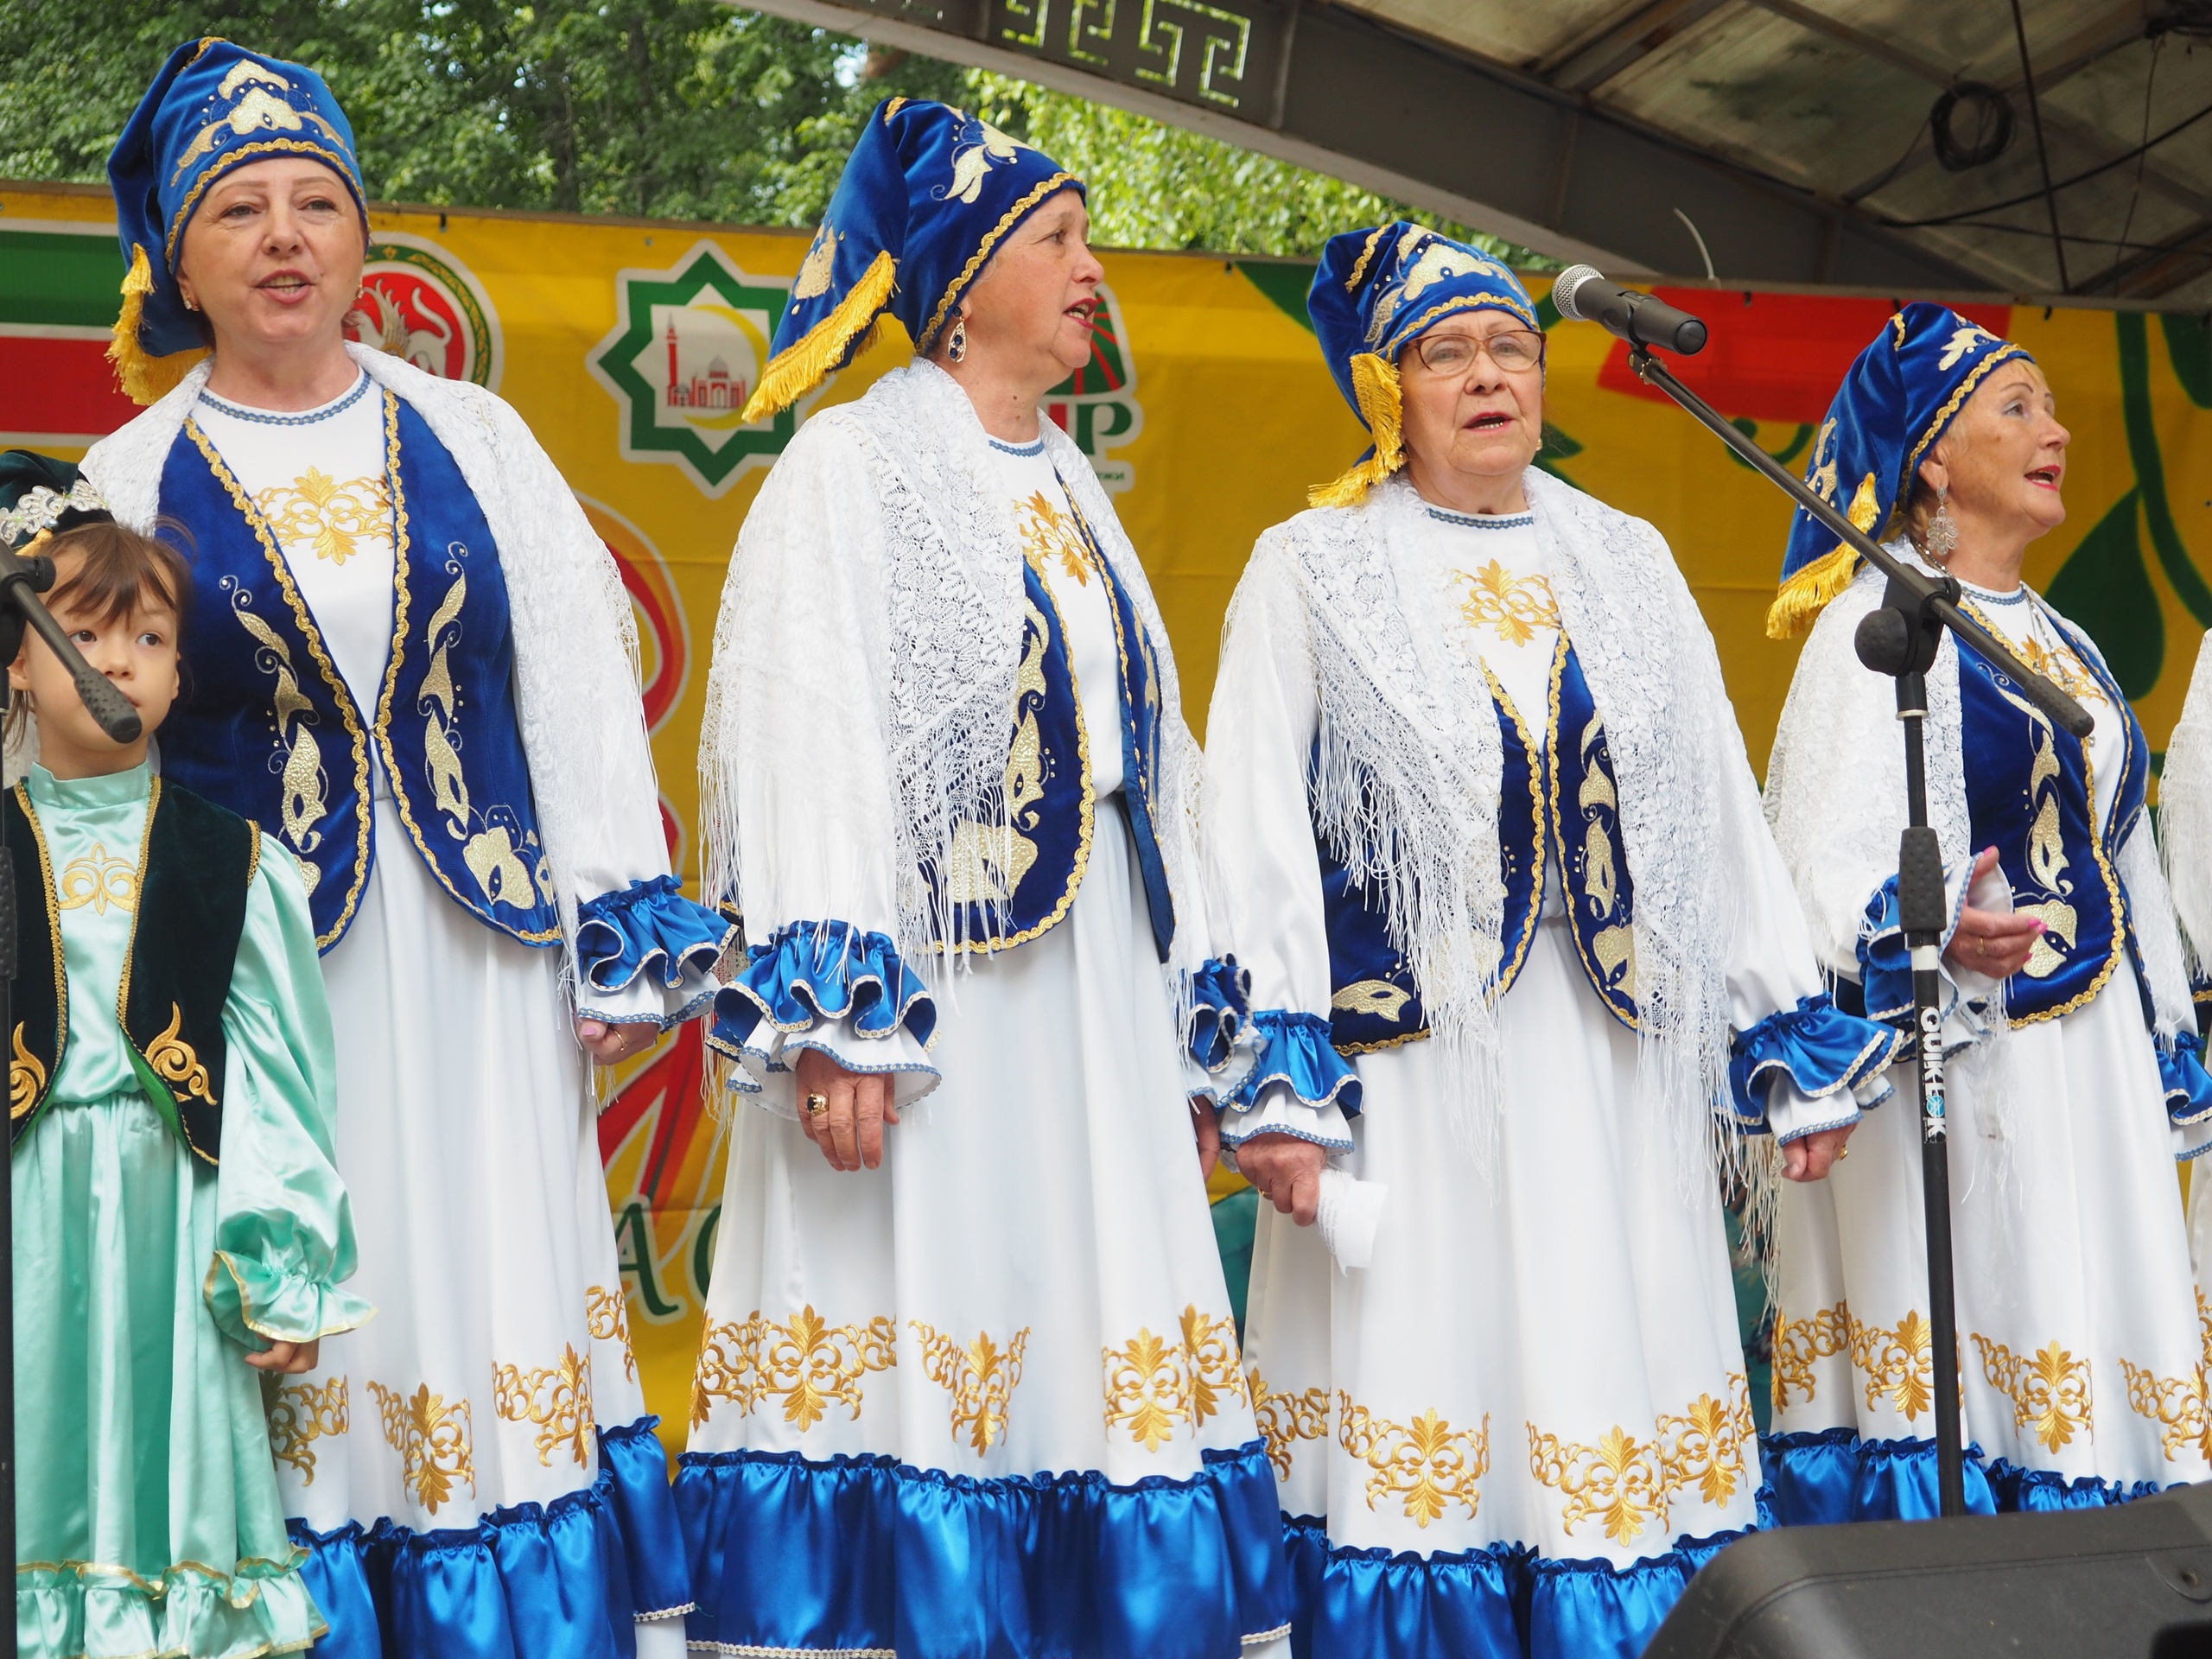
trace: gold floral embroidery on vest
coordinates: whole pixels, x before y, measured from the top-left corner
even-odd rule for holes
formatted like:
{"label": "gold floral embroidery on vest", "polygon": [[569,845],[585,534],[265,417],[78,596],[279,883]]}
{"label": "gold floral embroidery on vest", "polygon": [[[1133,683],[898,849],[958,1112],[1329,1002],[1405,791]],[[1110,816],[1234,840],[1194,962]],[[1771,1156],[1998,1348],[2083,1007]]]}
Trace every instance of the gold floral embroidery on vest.
{"label": "gold floral embroidery on vest", "polygon": [[362,541],[389,538],[392,503],[387,480],[378,475],[338,480],[312,467],[289,484],[257,492],[252,500],[287,553],[304,546],[319,560],[341,566],[359,550]]}
{"label": "gold floral embroidery on vest", "polygon": [[1866,1325],[1848,1315],[1852,1361],[1856,1369],[1866,1375],[1865,1396],[1867,1408],[1872,1410],[1885,1395],[1909,1423],[1932,1407],[1932,1327],[1925,1318],[1911,1309],[1893,1329]]}
{"label": "gold floral embroidery on vest", "polygon": [[311,1445],[316,1439],[350,1433],[350,1400],[347,1377],[340,1375],[321,1386],[272,1379],[264,1386],[267,1422],[272,1453],[276,1460],[290,1465],[302,1474],[303,1486],[314,1484],[317,1457]]}
{"label": "gold floral embroidery on vest", "polygon": [[25,1116],[45,1090],[48,1076],[43,1065],[28,1051],[24,1040],[24,1024],[16,1023],[12,1036],[12,1059],[10,1080],[10,1121]]}
{"label": "gold floral embroidery on vest", "polygon": [[310,701],[302,693],[288,645],[268,622],[251,610],[251,595],[240,588],[231,594],[232,614],[256,643],[255,664],[276,681],[271,708],[278,747],[285,755],[281,778],[280,825],[284,841],[300,859],[311,892],[320,876],[320,869],[305,857],[321,845],[323,836],[317,826],[327,812],[327,776],[313,728],[317,721]]}
{"label": "gold floral embroidery on vest", "polygon": [[2177,1461],[2189,1452],[2212,1458],[2212,1409],[2208,1409],[2207,1385],[2203,1372],[2163,1378],[2121,1357],[2119,1361],[2132,1410],[2159,1425],[2163,1452],[2168,1461]]}
{"label": "gold floral embroidery on vest", "polygon": [[1479,1483],[1490,1468],[1489,1415],[1477,1429],[1457,1429],[1432,1408],[1407,1425],[1377,1416],[1338,1390],[1338,1442],[1351,1457],[1367,1463],[1371,1471],[1364,1491],[1371,1511],[1385,1496],[1402,1499],[1403,1515],[1424,1529],[1455,1504],[1464,1508],[1470,1520],[1478,1513]]}
{"label": "gold floral embroidery on vest", "polygon": [[95,841],[89,853],[73,861],[56,874],[58,905],[64,911],[90,906],[95,914],[105,918],[111,906],[126,913],[134,913],[139,885],[135,861],[110,853],[103,842]]}
{"label": "gold floral embroidery on vest", "polygon": [[2090,1364],[2054,1341],[2033,1355],[2016,1355],[2008,1346],[1975,1333],[1969,1333],[1988,1384],[2008,1395],[2013,1402],[2016,1429],[2030,1430],[2045,1450],[2056,1453],[2077,1434],[2093,1432],[2094,1420]]}
{"label": "gold floral embroidery on vest", "polygon": [[638,1370],[626,1319],[626,1299],[620,1288],[610,1289],[598,1286],[588,1286],[586,1292],[587,1325],[589,1335],[596,1341],[620,1341],[627,1379],[633,1382],[637,1379]]}
{"label": "gold floral embroidery on vest", "polygon": [[1043,751],[1038,712],[1048,694],[1043,667],[1048,644],[1047,621],[1035,605],[1025,605],[1024,641],[1015,692],[1015,729],[1002,785],[1007,822],[1000,829],[969,820],[955,826],[942,874],[945,895],[950,904],[994,906],[1007,905],[1039,855],[1035,839],[1022,832],[1038,828],[1037,806],[1045,798]]}
{"label": "gold floral embroidery on vest", "polygon": [[1532,642],[1538,632],[1557,630],[1561,624],[1555,598],[1546,577],[1541,575],[1517,578],[1495,559],[1478,572],[1452,571],[1452,581],[1466,585],[1459,609],[1467,626],[1478,632],[1487,630],[1505,643],[1518,646]]}
{"label": "gold floral embroidery on vest", "polygon": [[1704,1503],[1725,1505],[1749,1475],[1749,1454],[1757,1437],[1745,1376],[1730,1374],[1726,1402],[1703,1394],[1681,1414],[1658,1414],[1650,1440],[1639,1440],[1617,1423],[1592,1446],[1570,1442],[1529,1423],[1531,1475],[1541,1484],[1563,1494],[1562,1528],[1567,1534],[1592,1516],[1601,1517],[1607,1536],[1618,1543],[1633,1542],[1652,1524],[1669,1525],[1674,1498],[1694,1484]]}
{"label": "gold floral embroidery on vest", "polygon": [[579,1355],[572,1344],[564,1344],[564,1357],[556,1365],[524,1371],[514,1363],[493,1364],[494,1414],[506,1421],[533,1423],[539,1429],[534,1444],[542,1465],[550,1467],[552,1452],[565,1446],[578,1467],[588,1468],[595,1425],[588,1355]]}
{"label": "gold floral embroidery on vest", "polygon": [[193,1047],[181,1038],[181,1008],[173,1001],[171,1021],[146,1049],[144,1058],[157,1077],[162,1081],[211,1104],[214,1103],[209,1076]]}
{"label": "gold floral embroidery on vest", "polygon": [[985,1453],[1006,1432],[1012,1395],[1021,1380],[1023,1357],[1031,1328],[1022,1327],[1002,1349],[984,1332],[964,1345],[920,1320],[909,1320],[910,1326],[921,1339],[924,1376],[951,1394],[950,1427],[956,1440],[966,1430],[972,1450]]}
{"label": "gold floral embroidery on vest", "polygon": [[785,1324],[766,1319],[757,1309],[743,1322],[707,1325],[694,1381],[691,1421],[695,1427],[706,1421],[713,1397],[732,1398],[747,1415],[770,1397],[781,1397],[785,1421],[804,1433],[823,1419],[832,1401],[846,1406],[854,1421],[861,1414],[863,1376],[895,1366],[895,1325],[881,1315],[866,1323],[831,1326],[808,1304]]}
{"label": "gold floral embroidery on vest", "polygon": [[1776,1410],[1787,1409],[1794,1389],[1808,1403],[1815,1398],[1815,1363],[1847,1352],[1851,1344],[1847,1306],[1840,1300],[1835,1306],[1818,1310],[1806,1319],[1792,1319],[1777,1312],[1773,1337],[1771,1398]]}
{"label": "gold floral embroidery on vest", "polygon": [[385,1440],[402,1456],[404,1487],[431,1515],[451,1501],[455,1483],[466,1480],[473,1497],[476,1491],[470,1404],[466,1397],[449,1402],[422,1383],[411,1396],[368,1380],[365,1386],[378,1405]]}
{"label": "gold floral embroidery on vest", "polygon": [[1256,1367],[1249,1372],[1250,1396],[1256,1424],[1266,1441],[1268,1457],[1280,1479],[1288,1480],[1298,1441],[1324,1440],[1330,1429],[1329,1392],[1317,1385],[1296,1395],[1269,1391]]}
{"label": "gold floral embroidery on vest", "polygon": [[1043,575],[1055,559],[1067,575],[1081,586],[1087,587],[1092,569],[1090,549],[1072,518],[1057,506],[1041,490],[1020,505],[1020,533],[1026,560]]}

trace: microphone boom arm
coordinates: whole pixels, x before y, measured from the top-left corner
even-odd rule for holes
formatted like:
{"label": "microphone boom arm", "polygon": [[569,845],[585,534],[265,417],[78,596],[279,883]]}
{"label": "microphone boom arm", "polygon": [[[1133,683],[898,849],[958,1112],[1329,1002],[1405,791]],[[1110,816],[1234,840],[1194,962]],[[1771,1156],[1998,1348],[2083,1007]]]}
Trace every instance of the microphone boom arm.
{"label": "microphone boom arm", "polygon": [[1893,587],[1910,593],[1923,615],[1931,613],[1999,669],[2056,724],[2086,743],[2093,728],[2093,719],[2073,697],[2019,662],[2014,652],[1961,607],[1961,591],[1955,577],[1933,577],[1896,558],[1681,382],[1643,345],[1631,345],[1629,363],[1641,379],[1662,391],[1727,444],[1743,460],[1777,485],[1843,542],[1883,572]]}

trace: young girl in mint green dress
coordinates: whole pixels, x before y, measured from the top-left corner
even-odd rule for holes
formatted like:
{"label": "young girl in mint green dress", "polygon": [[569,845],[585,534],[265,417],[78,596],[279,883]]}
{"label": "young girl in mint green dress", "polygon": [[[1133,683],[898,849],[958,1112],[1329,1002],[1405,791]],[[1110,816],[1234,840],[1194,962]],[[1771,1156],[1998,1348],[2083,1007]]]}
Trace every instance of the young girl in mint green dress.
{"label": "young girl in mint green dress", "polygon": [[[19,964],[11,1010],[18,1645],[27,1659],[236,1659],[304,1649],[325,1630],[288,1538],[272,1457],[312,1460],[316,1430],[342,1423],[353,1408],[346,1379],[333,1378],[315,1401],[264,1418],[263,1382],[314,1365],[319,1338],[365,1319],[369,1306],[337,1288],[355,1262],[346,1196],[331,1161],[332,1037],[304,887],[295,860],[244,820],[152,775],[147,743],[179,692],[178,633],[189,579],[174,551],[107,521],[73,471],[19,453],[0,457],[0,537],[54,556],[60,577],[48,601],[86,658],[137,705],[147,734],[129,746],[107,740],[84,709],[57,658],[34,637],[9,671],[15,696],[35,720],[36,761],[10,767],[4,842],[19,899]],[[11,762],[28,732],[11,719]]]}

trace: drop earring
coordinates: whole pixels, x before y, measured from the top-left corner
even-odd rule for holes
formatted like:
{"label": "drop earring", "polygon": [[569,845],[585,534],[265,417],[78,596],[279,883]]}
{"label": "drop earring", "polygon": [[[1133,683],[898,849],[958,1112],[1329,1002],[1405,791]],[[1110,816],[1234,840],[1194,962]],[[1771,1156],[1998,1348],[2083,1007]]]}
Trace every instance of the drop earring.
{"label": "drop earring", "polygon": [[1955,548],[1958,538],[1958,525],[1948,510],[1947,486],[1938,489],[1938,503],[1926,526],[1924,550],[1929,557],[1939,562],[1948,559]]}
{"label": "drop earring", "polygon": [[957,364],[963,361],[967,352],[967,342],[964,314],[957,317],[947,344],[947,355],[950,361]]}

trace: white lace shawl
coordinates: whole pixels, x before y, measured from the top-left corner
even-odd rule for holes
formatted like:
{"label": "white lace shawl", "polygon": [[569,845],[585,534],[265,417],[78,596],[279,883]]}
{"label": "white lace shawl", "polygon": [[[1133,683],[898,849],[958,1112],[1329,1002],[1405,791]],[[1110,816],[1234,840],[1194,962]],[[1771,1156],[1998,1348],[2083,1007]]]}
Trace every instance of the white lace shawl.
{"label": "white lace shawl", "polygon": [[[1408,960],[1453,1082],[1475,1155],[1488,1158],[1502,1090],[1493,996],[1503,910],[1497,816],[1502,759],[1495,715],[1477,657],[1444,622],[1450,607],[1422,588],[1432,578],[1412,550],[1422,504],[1404,480],[1389,480],[1360,508],[1311,510],[1263,536],[1260,553],[1288,558],[1303,590],[1315,638],[1320,755],[1312,797],[1318,830],[1355,879],[1382,894],[1392,944]],[[1728,874],[1733,838],[1757,821],[1756,794],[1710,636],[1662,538],[1652,528],[1534,468],[1524,484],[1567,631],[1604,721],[1620,794],[1621,828],[1634,888],[1641,1092],[1667,1113],[1685,1187],[1708,1192],[1729,1050],[1730,999],[1725,974],[1735,923]]]}
{"label": "white lace shawl", "polygon": [[[537,817],[555,875],[564,935],[573,945],[578,902],[668,872],[666,844],[658,817],[658,795],[639,695],[636,623],[614,562],[568,486],[519,416],[497,396],[474,385],[437,378],[381,352],[350,344],[347,349],[370,378],[411,406],[452,454],[483,512],[496,543],[511,607],[518,719]],[[212,368],[212,359],[197,365],[179,386],[88,452],[84,465],[118,521],[147,532],[159,514],[162,467]]]}
{"label": "white lace shawl", "polygon": [[[1783,711],[1769,766],[1765,810],[1796,887],[1818,953],[1831,971],[1859,976],[1856,947],[1868,899],[1897,869],[1899,836],[1906,817],[1904,746],[1897,721],[1893,680],[1867,671],[1855,655],[1854,635],[1859,621],[1882,601],[1885,580],[1870,566],[1823,612],[1805,643]],[[2180,938],[2146,811],[2122,846],[2116,865],[2153,995],[2159,1030],[2170,1034],[2192,1020]],[[1958,656],[1955,643],[1947,632],[1926,678],[1929,709],[1923,734],[1929,812],[1946,869],[1955,876],[1974,857],[1963,770]],[[1909,542],[1888,544],[1899,557],[1915,558]],[[2173,787],[2171,754],[2165,789]]]}
{"label": "white lace shawl", "polygon": [[[1023,613],[1023,553],[982,425],[965,391],[937,365],[919,358],[876,383],[858,402],[816,414],[782,457],[742,529],[719,614],[702,735],[702,808],[710,893],[741,894],[753,941],[788,921],[838,919],[865,929],[887,929],[910,965],[965,939],[964,912],[934,896],[918,873],[925,861],[944,867],[965,825],[1011,839],[1004,796]],[[1140,562],[1083,453],[1040,413],[1049,456],[1139,611],[1159,664],[1163,713],[1154,826],[1178,918],[1168,976],[1179,1007],[1185,972],[1205,963],[1208,933],[1195,842],[1200,755],[1183,718],[1169,639]],[[808,821],[840,846],[847,879],[829,878],[830,916],[809,912],[821,887],[794,867],[819,868],[823,855],[790,844]],[[784,780],[776,761],[798,726],[811,738],[804,818],[785,810],[798,780]],[[790,675],[762,671],[763,652],[804,649],[816,687],[801,698]],[[886,873],[889,885],[871,901],[865,893]]]}
{"label": "white lace shawl", "polygon": [[2207,632],[2200,646],[2183,711],[2168,744],[2159,782],[2159,827],[2174,906],[2178,914],[2190,970],[2201,974],[2212,968],[2212,632]]}

